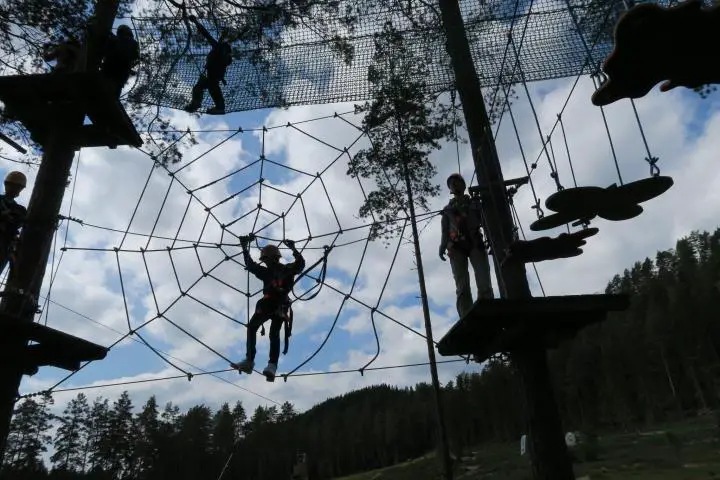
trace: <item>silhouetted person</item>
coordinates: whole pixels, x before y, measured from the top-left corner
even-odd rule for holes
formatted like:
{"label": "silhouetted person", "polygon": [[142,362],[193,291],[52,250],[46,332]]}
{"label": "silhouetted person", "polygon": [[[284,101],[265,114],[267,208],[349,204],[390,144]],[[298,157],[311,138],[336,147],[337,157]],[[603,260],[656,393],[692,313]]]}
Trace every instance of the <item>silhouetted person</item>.
{"label": "silhouetted person", "polygon": [[261,251],[260,259],[265,265],[260,265],[253,260],[248,249],[248,237],[241,237],[241,245],[247,270],[263,282],[263,296],[256,304],[255,310],[247,326],[247,344],[246,358],[232,366],[241,372],[252,374],[256,352],[256,341],[257,331],[267,320],[271,320],[269,361],[263,372],[269,382],[275,379],[280,352],[280,332],[282,325],[292,321],[291,304],[289,296],[294,284],[295,276],[300,274],[305,266],[305,262],[300,252],[296,249],[293,241],[287,239],[283,241],[291,250],[295,261],[288,264],[281,263],[281,253],[275,245],[265,245]]}
{"label": "silhouetted person", "polygon": [[133,35],[132,30],[126,25],[120,25],[117,29],[117,34],[110,34],[106,46],[101,71],[113,84],[117,98],[119,98],[125,85],[133,71],[133,69],[139,60],[139,46]]}
{"label": "silhouetted person", "polygon": [[26,177],[22,172],[16,171],[12,171],[5,177],[4,184],[5,193],[0,196],[0,275],[4,270],[9,262],[14,262],[14,255],[19,235],[19,231],[26,219],[27,211],[25,207],[17,203],[15,200],[26,186],[27,181]]}
{"label": "silhouetted person", "polygon": [[215,106],[207,110],[207,114],[217,114],[221,115],[225,113],[225,102],[220,83],[225,83],[225,76],[227,68],[232,62],[232,50],[231,43],[234,39],[228,29],[223,29],[219,40],[215,40],[210,34],[197,20],[193,15],[188,17],[197,26],[198,30],[211,45],[211,49],[206,58],[205,70],[200,76],[192,91],[192,100],[184,109],[191,113],[198,110],[202,104],[205,90],[210,94]]}
{"label": "silhouetted person", "polygon": [[461,318],[471,310],[474,303],[472,297],[468,267],[470,262],[474,271],[476,284],[478,292],[478,299],[490,299],[494,298],[491,282],[489,260],[480,228],[480,220],[469,195],[465,194],[466,185],[462,176],[458,174],[451,174],[447,180],[447,185],[453,194],[453,198],[443,210],[441,223],[442,235],[439,253],[441,260],[445,261],[445,251],[447,250],[456,287],[456,305],[458,313]]}

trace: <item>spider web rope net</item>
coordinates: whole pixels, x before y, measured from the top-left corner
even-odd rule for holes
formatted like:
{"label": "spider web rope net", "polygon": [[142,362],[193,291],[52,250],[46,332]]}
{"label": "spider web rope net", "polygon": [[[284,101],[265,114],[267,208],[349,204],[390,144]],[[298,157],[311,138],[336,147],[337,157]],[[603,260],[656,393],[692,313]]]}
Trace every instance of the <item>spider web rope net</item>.
{"label": "spider web rope net", "polygon": [[[158,338],[175,336],[192,340],[194,347],[209,352],[226,365],[239,360],[245,352],[246,325],[262,292],[262,284],[244,269],[238,236],[253,233],[258,237],[250,252],[258,262],[258,245],[278,244],[288,262],[288,250],[279,243],[286,238],[293,239],[306,260],[306,275],[298,281],[293,292],[295,319],[288,357],[282,357],[278,376],[285,379],[319,374],[359,372],[424,365],[375,365],[382,352],[379,331],[381,322],[393,324],[403,341],[425,341],[421,313],[410,319],[397,317],[398,303],[417,295],[417,277],[408,264],[398,275],[399,256],[412,257],[412,247],[408,248],[409,219],[402,216],[391,222],[399,235],[384,247],[380,242],[371,242],[368,236],[372,221],[356,218],[358,204],[350,199],[350,192],[363,199],[371,187],[367,181],[358,179],[356,192],[338,191],[332,176],[345,176],[347,161],[355,150],[370,146],[353,111],[283,125],[208,134],[215,142],[178,168],[163,167],[151,154],[146,154],[148,174],[125,230],[81,222],[84,228],[100,229],[113,234],[104,245],[69,245],[61,249],[70,262],[74,252],[113,257],[117,273],[116,289],[122,294],[122,310],[113,313],[125,317],[126,332],[109,347],[113,348],[130,337],[148,348],[162,361],[180,373],[176,378],[212,375],[229,370],[191,371],[185,362],[176,358]],[[375,337],[352,356],[358,365],[325,372],[306,368],[317,358],[327,361],[322,349],[335,348],[332,337],[353,317],[365,326],[365,333]],[[280,161],[281,142],[295,142],[310,139],[313,147],[315,172],[300,168],[291,161]],[[323,122],[343,123],[349,144],[336,147],[337,139],[317,135],[323,129],[302,127]],[[236,158],[226,161],[223,173],[205,171],[203,161],[214,155],[232,155]],[[48,389],[21,397],[76,389],[59,388],[83,369],[66,376]],[[290,134],[267,151],[267,139],[280,130],[292,130]],[[418,227],[422,231],[439,213],[432,211],[418,214]],[[258,360],[264,356],[267,349],[267,337],[258,336]],[[413,283],[389,293],[399,275]],[[221,324],[227,333],[219,345],[212,331]],[[322,273],[326,247],[332,248],[327,255],[327,278]],[[305,339],[304,324],[310,325],[313,335]],[[459,358],[437,362],[444,363],[467,360]],[[243,145],[257,143],[257,151]],[[383,261],[372,257],[381,252]]]}

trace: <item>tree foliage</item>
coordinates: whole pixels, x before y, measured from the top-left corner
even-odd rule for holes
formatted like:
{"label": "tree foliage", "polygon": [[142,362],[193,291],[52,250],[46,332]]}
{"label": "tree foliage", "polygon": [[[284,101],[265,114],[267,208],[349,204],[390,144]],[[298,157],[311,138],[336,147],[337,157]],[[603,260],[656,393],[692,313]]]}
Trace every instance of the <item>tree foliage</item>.
{"label": "tree foliage", "polygon": [[425,95],[421,79],[428,70],[427,61],[416,54],[406,45],[402,36],[391,23],[387,23],[374,40],[375,45],[374,62],[368,69],[368,79],[372,87],[373,100],[355,109],[367,112],[361,127],[367,131],[371,146],[356,153],[349,162],[348,173],[353,178],[372,178],[376,188],[370,192],[359,210],[359,215],[364,218],[373,218],[374,222],[370,232],[371,239],[391,237],[397,233],[397,226],[390,222],[406,211],[408,204],[408,193],[405,183],[405,175],[409,176],[416,208],[425,211],[429,211],[429,199],[439,194],[439,186],[431,182],[438,169],[429,161],[430,152],[441,148],[441,140],[456,140],[456,126],[460,125],[459,115],[454,115],[453,108]]}
{"label": "tree foliage", "polygon": [[[159,22],[154,37],[175,38],[177,42],[187,43],[190,37],[197,37],[197,33],[179,13],[178,5],[184,5],[187,12],[216,25],[218,30],[231,25],[240,35],[239,41],[258,43],[262,46],[249,60],[258,68],[268,68],[268,57],[272,57],[285,29],[308,25],[312,18],[313,30],[333,45],[334,49],[348,61],[353,55],[352,49],[337,32],[327,28],[323,29],[322,12],[329,11],[337,14],[338,2],[330,0],[280,0],[268,3],[259,3],[253,0],[226,0],[222,1],[186,0],[182,2],[120,0],[119,17],[132,13],[145,18],[177,17],[177,21],[166,26]],[[70,36],[81,39],[94,9],[95,0],[9,0],[0,3],[0,75],[42,73],[50,70],[50,66],[42,59],[44,46],[59,42]],[[180,163],[186,147],[196,144],[197,140],[192,132],[181,132],[159,108],[139,103],[140,95],[125,96],[121,99],[134,124],[145,140],[144,149],[162,164]],[[38,156],[42,151],[32,140],[23,126],[0,115],[0,130],[22,144],[31,145],[32,156]],[[142,57],[138,71],[157,72],[147,57]],[[164,89],[169,79],[160,78],[148,88]],[[0,143],[0,153],[10,148]],[[352,15],[347,20],[348,29],[352,27]],[[159,45],[148,45],[149,50],[159,49]],[[131,76],[130,85],[136,80]]]}

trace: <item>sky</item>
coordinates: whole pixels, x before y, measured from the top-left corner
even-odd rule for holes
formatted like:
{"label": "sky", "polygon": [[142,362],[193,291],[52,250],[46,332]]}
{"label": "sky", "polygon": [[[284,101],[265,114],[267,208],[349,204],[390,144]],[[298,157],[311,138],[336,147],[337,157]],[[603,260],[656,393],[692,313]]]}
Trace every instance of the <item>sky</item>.
{"label": "sky", "polygon": [[[129,331],[143,325],[138,334],[115,345],[104,360],[92,363],[62,382],[54,396],[56,410],[82,390],[90,399],[100,396],[113,400],[127,389],[137,409],[153,394],[161,404],[172,402],[183,409],[202,403],[214,408],[241,400],[248,410],[290,401],[300,412],[332,396],[374,384],[405,386],[431,381],[428,365],[357,372],[377,355],[372,367],[426,363],[428,357],[413,248],[404,241],[394,262],[396,243],[366,242],[367,222],[357,212],[372,183],[364,180],[362,185],[347,175],[347,159],[369,143],[359,135],[360,115],[332,116],[354,110],[351,103],[306,106],[215,116],[199,116],[169,109],[164,112],[180,130],[229,130],[197,134],[198,144],[184,150],[185,161],[168,169],[155,167],[147,154],[127,147],[83,149],[76,159],[60,213],[84,222],[64,222],[58,232],[45,282],[41,298],[50,298],[39,320],[51,327],[103,345],[111,345]],[[652,155],[657,156],[662,174],[671,176],[676,183],[665,195],[645,203],[642,215],[624,222],[594,221],[600,232],[589,240],[580,257],[543,262],[526,268],[534,296],[601,293],[612,276],[660,250],[672,248],[676,240],[694,230],[713,230],[718,226],[720,178],[716,164],[720,118],[717,94],[706,100],[682,88],[666,93],[653,92],[635,102]],[[583,76],[573,90],[574,78],[531,83],[528,87],[542,136],[523,90],[513,108],[522,150],[508,116],[501,122],[497,144],[505,179],[525,175],[525,161],[539,164],[532,176],[534,188],[542,202],[556,190],[540,140],[550,134],[561,110],[566,138],[558,124],[551,137],[561,185],[572,187],[571,162],[578,185],[606,186],[619,182],[609,138],[600,109],[589,103],[594,83]],[[257,296],[248,299],[244,292],[256,293],[261,285],[237,263],[226,259],[238,254],[237,238],[222,232],[222,224],[236,236],[256,231],[276,243],[284,237],[297,240],[309,267],[321,258],[324,244],[336,244],[328,257],[325,284],[314,299],[295,303],[293,334],[288,355],[281,356],[279,370],[303,375],[268,383],[261,375],[239,375],[236,371],[159,381],[148,380],[183,374],[142,343],[144,339],[175,365],[192,373],[221,370],[244,356],[245,326]],[[449,263],[439,260],[440,219],[423,222],[420,244],[431,311],[432,335],[437,342],[457,320],[454,287]],[[610,136],[624,183],[648,177],[647,155],[630,102],[625,99],[604,109]],[[449,199],[444,180],[458,169],[469,180],[474,168],[467,143],[450,143],[431,155],[443,193],[431,202],[432,211],[440,209]],[[514,197],[521,224],[528,238],[559,234],[564,228],[532,233],[528,227],[536,218],[529,184]],[[45,366],[38,374],[22,379],[21,395],[41,391],[66,378],[68,372]],[[437,365],[442,384],[464,371],[479,372],[482,366],[457,362]],[[27,205],[37,169],[0,159],[3,174],[17,168],[28,175],[29,186],[18,200]],[[258,335],[257,367],[261,369],[267,360],[268,337]],[[293,260],[287,249],[283,250],[284,262]],[[307,278],[298,287],[313,286]],[[349,369],[349,373],[322,373]],[[259,250],[250,250],[257,261]]]}

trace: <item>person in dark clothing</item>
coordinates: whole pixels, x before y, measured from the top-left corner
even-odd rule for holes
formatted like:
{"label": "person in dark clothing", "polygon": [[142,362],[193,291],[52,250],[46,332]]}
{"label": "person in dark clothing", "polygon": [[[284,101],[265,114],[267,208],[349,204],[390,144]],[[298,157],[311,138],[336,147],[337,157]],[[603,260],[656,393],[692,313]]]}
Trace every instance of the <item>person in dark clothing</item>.
{"label": "person in dark clothing", "polygon": [[46,45],[43,54],[43,59],[49,62],[54,60],[56,63],[52,71],[59,73],[70,73],[77,69],[81,51],[81,45],[75,38],[69,37],[64,41],[56,45]]}
{"label": "person in dark clothing", "polygon": [[249,237],[241,237],[241,243],[246,269],[263,282],[263,296],[256,304],[255,311],[247,326],[247,345],[246,358],[232,367],[251,375],[253,370],[256,351],[256,339],[257,331],[267,320],[271,320],[269,363],[262,372],[266,377],[268,381],[273,381],[276,373],[280,351],[280,329],[285,324],[287,337],[292,319],[291,303],[289,294],[293,287],[295,276],[301,273],[305,265],[304,259],[291,240],[283,241],[291,250],[295,261],[289,264],[280,263],[281,255],[279,249],[273,245],[267,245],[262,248],[260,259],[266,266],[259,265],[252,259],[248,250]]}
{"label": "person in dark clothing", "polygon": [[119,98],[125,85],[133,71],[133,69],[139,60],[139,47],[137,42],[134,38],[132,31],[127,25],[120,25],[117,29],[117,35],[111,34],[107,42],[101,70],[105,77],[112,81],[116,95]]}
{"label": "person in dark clothing", "polygon": [[466,185],[462,176],[458,174],[451,174],[447,180],[447,184],[453,195],[448,205],[443,209],[441,225],[442,230],[439,254],[441,260],[445,261],[445,251],[447,250],[456,287],[456,306],[458,314],[461,318],[472,309],[473,304],[468,266],[468,261],[473,267],[478,294],[478,299],[490,299],[494,298],[491,282],[489,260],[481,230],[481,223],[477,210],[472,204],[472,199],[465,193]]}
{"label": "person in dark clothing", "polygon": [[192,100],[184,109],[191,113],[198,110],[202,104],[205,90],[209,92],[215,106],[207,110],[207,114],[216,114],[223,115],[225,111],[225,102],[220,83],[225,83],[225,76],[227,68],[232,62],[232,51],[231,42],[235,39],[228,29],[223,29],[219,40],[215,40],[210,34],[197,20],[194,16],[187,17],[194,23],[199,31],[212,47],[206,58],[205,70],[200,76],[192,91]]}
{"label": "person in dark clothing", "polygon": [[27,181],[25,176],[22,172],[16,171],[12,171],[6,177],[4,181],[5,194],[0,195],[0,275],[4,271],[8,263],[12,262],[16,247],[20,229],[24,223],[27,215],[27,211],[25,207],[17,203],[15,200],[26,186]]}

